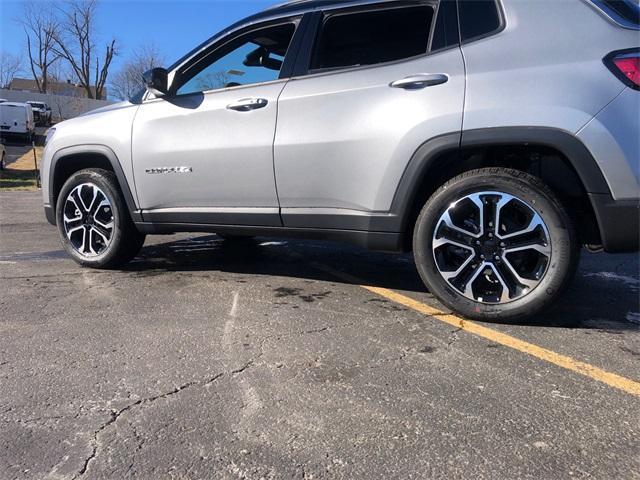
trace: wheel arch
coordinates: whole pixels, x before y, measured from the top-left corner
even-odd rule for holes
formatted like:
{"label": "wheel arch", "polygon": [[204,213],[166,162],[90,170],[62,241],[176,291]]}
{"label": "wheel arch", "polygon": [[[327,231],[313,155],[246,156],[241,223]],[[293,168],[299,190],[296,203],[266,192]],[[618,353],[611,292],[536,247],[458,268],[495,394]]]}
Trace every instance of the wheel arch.
{"label": "wheel arch", "polygon": [[[582,243],[589,244],[602,244],[601,228],[596,213],[598,207],[591,194],[611,195],[605,179],[592,155],[580,140],[570,133],[559,129],[540,127],[505,127],[473,130],[444,135],[427,141],[416,150],[405,170],[395,194],[391,210],[397,217],[400,231],[404,234],[403,246],[409,250],[415,221],[424,204],[435,190],[448,180],[463,172],[481,167],[502,166],[527,171],[552,184],[551,189],[563,199],[572,203],[568,208],[576,213],[576,220]],[[544,158],[547,171],[542,171],[536,157]],[[510,158],[517,152],[526,153],[527,159]],[[575,212],[582,207],[584,211]]]}
{"label": "wheel arch", "polygon": [[142,217],[138,211],[135,200],[121,165],[115,153],[108,147],[104,145],[78,145],[58,150],[52,157],[50,166],[49,185],[49,200],[52,213],[47,213],[47,217],[50,223],[55,224],[55,215],[53,214],[59,193],[67,179],[76,172],[88,168],[101,168],[113,172],[116,176],[118,184],[132,219],[136,221],[142,221]]}

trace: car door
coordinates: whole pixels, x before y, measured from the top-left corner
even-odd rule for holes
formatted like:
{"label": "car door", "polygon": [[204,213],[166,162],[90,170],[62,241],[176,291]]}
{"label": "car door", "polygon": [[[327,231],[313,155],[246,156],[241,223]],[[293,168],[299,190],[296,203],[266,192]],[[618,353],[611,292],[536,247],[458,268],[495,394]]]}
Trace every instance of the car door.
{"label": "car door", "polygon": [[160,98],[149,95],[137,112],[132,131],[132,153],[136,190],[145,221],[164,222],[265,225],[281,225],[274,177],[272,148],[276,122],[277,100],[287,80],[283,74],[285,59],[300,19],[288,19],[271,24],[254,26],[219,41],[170,73],[171,86],[168,94]]}
{"label": "car door", "polygon": [[[458,45],[455,3],[405,1],[331,10],[318,13],[317,32],[312,35],[302,69],[286,86],[280,97],[274,152],[276,178],[284,225],[292,227],[373,229],[372,216],[393,222],[390,210],[397,187],[411,157],[424,142],[444,134],[459,134],[461,130],[465,82],[463,58]],[[385,230],[387,224],[378,222],[376,228]]]}

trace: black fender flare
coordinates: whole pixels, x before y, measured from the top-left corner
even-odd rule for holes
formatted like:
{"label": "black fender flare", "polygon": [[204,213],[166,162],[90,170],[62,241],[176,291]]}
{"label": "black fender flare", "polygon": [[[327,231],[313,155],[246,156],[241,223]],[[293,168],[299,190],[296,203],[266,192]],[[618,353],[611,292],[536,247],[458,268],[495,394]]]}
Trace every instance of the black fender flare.
{"label": "black fender flare", "polygon": [[437,162],[440,155],[447,152],[462,151],[466,148],[507,145],[535,145],[555,148],[565,156],[576,172],[588,194],[601,194],[612,195],[603,175],[593,156],[586,147],[575,135],[559,129],[544,127],[524,127],[499,127],[455,132],[435,137],[422,144],[415,152],[407,165],[393,199],[391,211],[398,220],[399,231],[405,232],[410,230],[408,223],[414,201],[423,181],[432,169],[438,169]]}
{"label": "black fender flare", "polygon": [[107,159],[111,166],[116,176],[129,212],[133,221],[142,221],[142,217],[140,212],[137,207],[135,199],[118,158],[114,151],[106,145],[96,144],[87,144],[85,145],[77,145],[61,148],[54,153],[51,160],[49,171],[49,205],[45,207],[46,216],[49,222],[55,225],[55,209],[56,201],[55,182],[55,172],[57,167],[62,160],[66,158],[80,156],[84,154],[99,155]]}

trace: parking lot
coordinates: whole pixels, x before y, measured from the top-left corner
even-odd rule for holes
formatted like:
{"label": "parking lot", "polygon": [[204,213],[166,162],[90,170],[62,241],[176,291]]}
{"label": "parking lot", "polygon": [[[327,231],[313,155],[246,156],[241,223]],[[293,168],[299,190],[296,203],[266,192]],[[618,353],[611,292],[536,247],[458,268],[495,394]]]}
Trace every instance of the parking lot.
{"label": "parking lot", "polygon": [[55,228],[45,223],[39,193],[0,193],[0,478],[546,478],[640,478],[640,284],[638,255],[585,255],[572,288],[555,311],[520,325],[470,323],[448,314],[424,289],[409,256],[386,255],[334,243],[262,238],[236,243],[205,234],[149,237],[141,255],[121,272],[93,271],[77,267],[62,250]]}
{"label": "parking lot", "polygon": [[[5,166],[12,169],[19,160],[24,159],[26,164],[29,159],[28,166],[33,169],[32,157],[33,145],[29,142],[25,142],[24,139],[14,135],[3,135],[2,138],[5,145]],[[37,148],[43,147],[48,129],[48,127],[37,127],[33,140]]]}

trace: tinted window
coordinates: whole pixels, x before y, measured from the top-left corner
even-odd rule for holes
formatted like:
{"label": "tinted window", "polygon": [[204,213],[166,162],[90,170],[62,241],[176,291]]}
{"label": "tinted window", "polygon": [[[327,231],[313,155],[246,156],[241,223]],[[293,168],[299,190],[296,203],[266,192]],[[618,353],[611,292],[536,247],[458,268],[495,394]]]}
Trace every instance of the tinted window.
{"label": "tinted window", "polygon": [[177,94],[186,94],[242,85],[266,82],[278,79],[286,53],[293,36],[295,28],[293,24],[288,24],[252,32],[215,51],[188,68],[181,76],[181,86],[177,89]]}
{"label": "tinted window", "polygon": [[326,19],[319,37],[311,68],[315,70],[322,69],[376,64],[410,57],[426,53],[433,14],[433,8],[426,6],[413,7],[334,15]]}
{"label": "tinted window", "polygon": [[459,0],[459,6],[460,26],[462,41],[488,34],[500,28],[500,17],[497,4],[494,0]]}
{"label": "tinted window", "polygon": [[448,47],[459,43],[458,29],[457,6],[455,0],[441,0],[437,12],[436,24],[435,24],[432,43],[430,50],[433,51]]}

